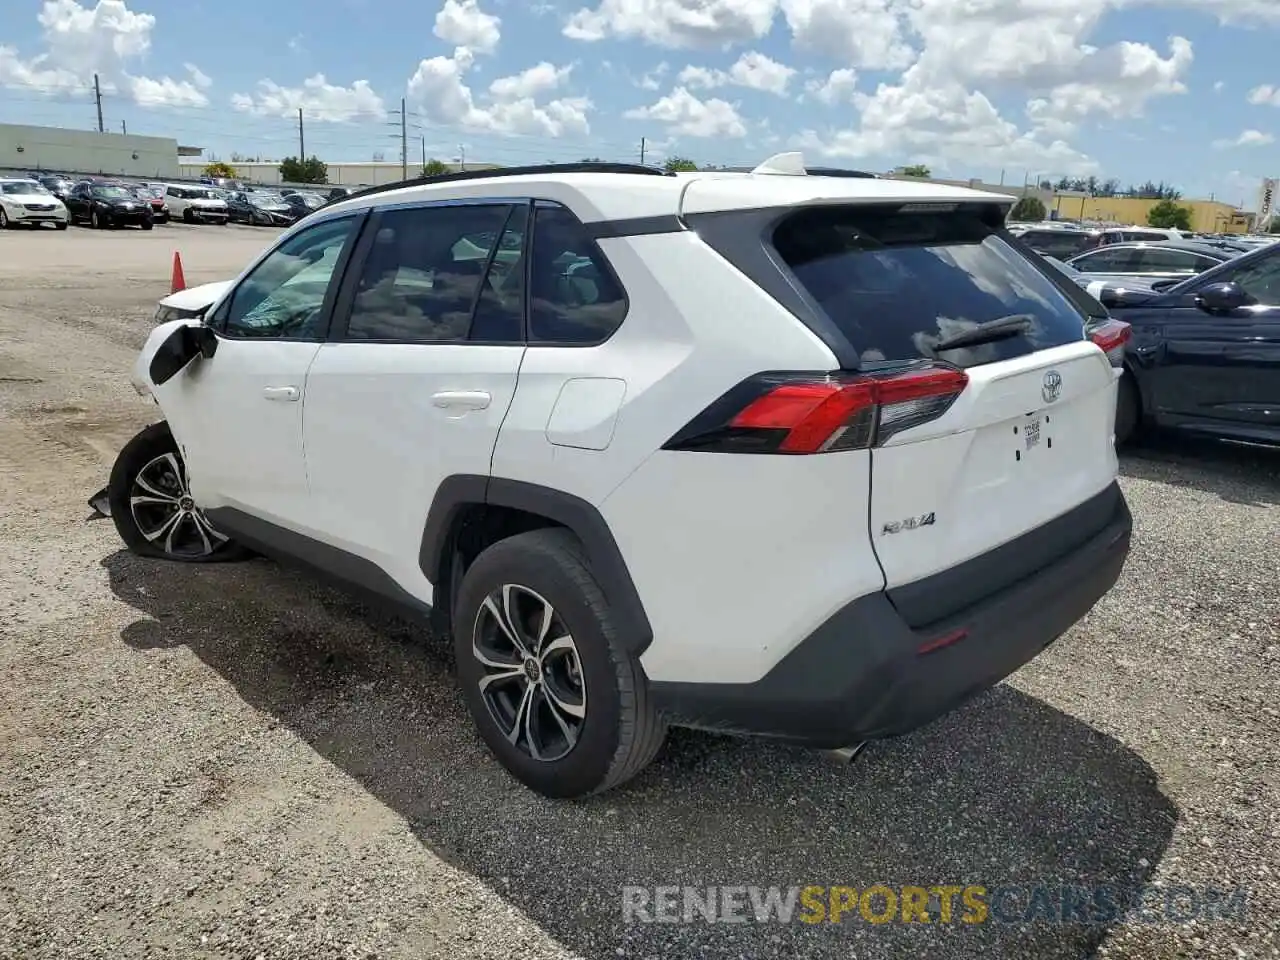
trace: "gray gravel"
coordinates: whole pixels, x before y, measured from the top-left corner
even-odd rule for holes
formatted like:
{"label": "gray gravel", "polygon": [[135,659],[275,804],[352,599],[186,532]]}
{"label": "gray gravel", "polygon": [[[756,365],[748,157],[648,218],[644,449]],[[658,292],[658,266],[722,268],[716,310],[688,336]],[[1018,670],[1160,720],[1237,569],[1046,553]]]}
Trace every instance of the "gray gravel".
{"label": "gray gravel", "polygon": [[[1119,585],[1086,620],[1009,682],[920,733],[872,747],[850,768],[804,752],[678,731],[653,767],[627,788],[586,803],[549,803],[513,783],[482,750],[467,721],[444,644],[324,586],[264,561],[199,569],[152,563],[122,553],[108,521],[86,521],[85,497],[101,484],[114,451],[155,412],[129,390],[127,372],[179,247],[192,283],[233,273],[271,234],[176,225],[147,234],[0,234],[0,952],[13,960],[146,957],[221,958],[873,958],[1280,957],[1280,582],[1280,453],[1163,441],[1125,457],[1123,483],[1137,522],[1134,554]],[[874,884],[1239,885],[1250,889],[1245,922],[931,925],[622,924],[624,884]]]}

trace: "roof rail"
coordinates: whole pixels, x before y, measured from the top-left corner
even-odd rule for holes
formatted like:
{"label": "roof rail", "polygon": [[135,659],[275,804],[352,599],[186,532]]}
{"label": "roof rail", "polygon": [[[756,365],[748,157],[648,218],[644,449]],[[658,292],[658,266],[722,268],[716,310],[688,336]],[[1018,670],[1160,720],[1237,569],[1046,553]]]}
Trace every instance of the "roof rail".
{"label": "roof rail", "polygon": [[[330,202],[335,203],[358,199],[404,188],[479,179],[539,174],[596,173],[666,176],[674,176],[661,169],[641,164],[600,162],[575,162],[575,163],[531,165],[512,167],[501,167],[449,173],[431,176],[423,176],[366,188]],[[316,185],[321,188],[325,185]]]}

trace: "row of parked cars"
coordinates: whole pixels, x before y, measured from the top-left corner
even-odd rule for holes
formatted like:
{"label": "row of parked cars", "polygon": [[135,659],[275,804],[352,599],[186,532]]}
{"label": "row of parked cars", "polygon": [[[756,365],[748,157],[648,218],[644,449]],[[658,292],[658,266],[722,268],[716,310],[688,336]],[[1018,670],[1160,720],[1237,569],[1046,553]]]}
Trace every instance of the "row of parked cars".
{"label": "row of parked cars", "polygon": [[1119,383],[1115,433],[1118,443],[1127,441],[1144,426],[1172,428],[1193,434],[1260,443],[1280,443],[1280,243],[1280,236],[1239,236],[1137,227],[1090,229],[1056,224],[1008,224],[1010,231],[1132,330],[1121,361],[1125,372]]}
{"label": "row of parked cars", "polygon": [[178,220],[188,224],[233,222],[264,226],[288,226],[335,198],[350,192],[350,188],[290,189],[272,190],[235,184],[234,188],[209,184],[180,184],[105,178],[72,179],[64,176],[32,174],[26,177],[0,178],[0,229],[22,226],[39,227],[50,225],[62,231],[72,224],[83,224],[96,228],[137,227],[149,231],[157,224]]}

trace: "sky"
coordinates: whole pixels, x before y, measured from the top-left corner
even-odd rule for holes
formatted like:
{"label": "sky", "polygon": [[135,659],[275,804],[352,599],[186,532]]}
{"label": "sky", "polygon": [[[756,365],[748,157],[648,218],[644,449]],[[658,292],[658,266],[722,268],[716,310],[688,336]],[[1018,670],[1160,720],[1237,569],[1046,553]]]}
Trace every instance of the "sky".
{"label": "sky", "polygon": [[701,164],[753,164],[776,152],[801,149],[808,163],[881,171],[921,162],[936,176],[1012,184],[1071,175],[1173,183],[1188,197],[1208,196],[1254,208],[1261,177],[1280,175],[1280,59],[1280,0],[308,0],[95,0],[7,0],[0,42],[0,121],[97,129],[92,77],[99,75],[106,130],[173,137],[215,156],[277,159],[298,153],[299,108],[307,152],[328,160],[400,160],[402,98],[410,164],[429,157],[509,164],[598,159],[626,161],[682,156]]}

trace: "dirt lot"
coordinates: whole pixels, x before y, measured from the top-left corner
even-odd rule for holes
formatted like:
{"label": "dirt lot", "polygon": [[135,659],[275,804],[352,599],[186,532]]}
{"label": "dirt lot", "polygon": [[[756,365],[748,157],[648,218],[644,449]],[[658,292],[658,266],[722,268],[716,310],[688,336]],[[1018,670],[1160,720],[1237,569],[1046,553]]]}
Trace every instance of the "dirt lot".
{"label": "dirt lot", "polygon": [[[0,958],[495,958],[1054,957],[1260,957],[1280,954],[1280,456],[1265,451],[1161,442],[1124,458],[1124,485],[1136,518],[1135,551],[1122,581],[1085,621],[1007,684],[918,734],[872,747],[848,769],[808,753],[694,734],[675,735],[657,763],[630,787],[589,803],[551,804],[518,787],[488,758],[469,727],[442,644],[268,561],[194,569],[141,561],[121,552],[109,521],[87,521],[86,497],[102,483],[116,448],[156,414],[126,381],[178,248],[191,284],[230,275],[270,239],[271,231],[174,225],[151,232],[0,233]],[[1248,888],[1244,922],[896,924],[622,924],[623,884],[876,884],[1207,885]]]}

